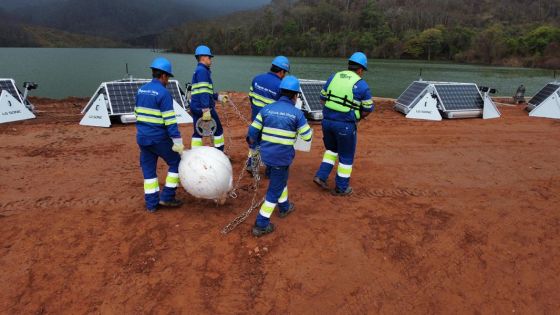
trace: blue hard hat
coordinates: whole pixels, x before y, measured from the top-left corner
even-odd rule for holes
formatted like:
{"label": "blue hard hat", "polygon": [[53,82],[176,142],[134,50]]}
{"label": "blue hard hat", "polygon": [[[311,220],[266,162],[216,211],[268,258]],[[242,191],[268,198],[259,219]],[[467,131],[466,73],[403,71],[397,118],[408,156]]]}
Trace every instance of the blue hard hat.
{"label": "blue hard hat", "polygon": [[173,77],[172,66],[171,62],[167,60],[168,59],[161,57],[157,57],[159,58],[154,59],[150,67],[152,69],[160,70],[166,73],[172,77]]}
{"label": "blue hard hat", "polygon": [[285,90],[296,92],[300,92],[300,84],[298,79],[294,76],[289,75],[289,76],[284,77],[279,87],[280,89]]}
{"label": "blue hard hat", "polygon": [[350,61],[354,62],[360,65],[366,70],[368,70],[367,62],[367,58],[365,54],[361,52],[355,52],[354,55],[353,53],[349,59],[349,61]]}
{"label": "blue hard hat", "polygon": [[206,56],[213,57],[213,55],[209,47],[204,45],[200,45],[196,48],[195,52],[195,56]]}
{"label": "blue hard hat", "polygon": [[284,56],[276,56],[272,62],[272,65],[276,66],[279,68],[288,72],[290,71],[290,64],[288,58]]}

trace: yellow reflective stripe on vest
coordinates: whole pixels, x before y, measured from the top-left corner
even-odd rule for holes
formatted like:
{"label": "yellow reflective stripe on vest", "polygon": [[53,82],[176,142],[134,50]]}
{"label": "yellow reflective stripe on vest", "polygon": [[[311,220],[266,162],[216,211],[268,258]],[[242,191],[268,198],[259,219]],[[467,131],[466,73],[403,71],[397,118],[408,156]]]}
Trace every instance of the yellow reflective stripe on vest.
{"label": "yellow reflective stripe on vest", "polygon": [[263,106],[269,105],[256,99],[252,99],[251,102],[254,106],[261,107],[265,107]]}
{"label": "yellow reflective stripe on vest", "polygon": [[255,99],[263,102],[267,104],[270,104],[274,102],[274,100],[265,97],[253,92],[251,92],[250,94],[249,92],[249,96]]}
{"label": "yellow reflective stripe on vest", "polygon": [[282,136],[295,138],[296,136],[296,132],[280,129],[268,127],[264,127],[262,130],[263,133],[267,133],[273,135],[277,135]]}
{"label": "yellow reflective stripe on vest", "polygon": [[178,123],[177,122],[177,119],[175,118],[170,120],[165,120],[164,123],[167,127],[168,126],[174,124]]}
{"label": "yellow reflective stripe on vest", "polygon": [[253,127],[259,130],[262,130],[262,124],[255,120],[251,125]]}
{"label": "yellow reflective stripe on vest", "polygon": [[214,94],[213,90],[208,89],[204,88],[200,88],[202,89],[193,90],[195,89],[192,90],[191,95],[204,94],[202,93]]}
{"label": "yellow reflective stripe on vest", "polygon": [[175,116],[175,111],[173,110],[169,110],[171,111],[166,111],[162,113],[162,117],[165,118],[171,117]]}
{"label": "yellow reflective stripe on vest", "polygon": [[295,139],[286,139],[263,134],[261,138],[263,141],[267,141],[272,143],[286,145],[294,145],[295,143]]}
{"label": "yellow reflective stripe on vest", "polygon": [[213,85],[208,82],[197,82],[199,83],[192,84],[192,89],[195,89],[205,87],[211,89],[213,89]]}
{"label": "yellow reflective stripe on vest", "polygon": [[158,118],[146,116],[138,114],[137,117],[137,121],[140,122],[144,122],[158,124],[164,125],[164,121],[162,118]]}
{"label": "yellow reflective stripe on vest", "polygon": [[143,107],[135,107],[135,112],[139,114],[146,114],[161,117],[162,115],[161,111],[160,110]]}
{"label": "yellow reflective stripe on vest", "polygon": [[298,129],[298,133],[301,134],[305,133],[306,132],[311,129],[309,125],[307,124],[304,125]]}

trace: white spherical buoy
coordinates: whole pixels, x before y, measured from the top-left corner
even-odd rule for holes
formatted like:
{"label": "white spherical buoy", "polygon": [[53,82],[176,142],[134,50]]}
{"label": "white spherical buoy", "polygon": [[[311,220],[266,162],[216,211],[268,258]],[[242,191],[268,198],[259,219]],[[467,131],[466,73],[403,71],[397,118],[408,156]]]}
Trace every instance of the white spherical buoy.
{"label": "white spherical buoy", "polygon": [[225,201],[227,194],[232,188],[233,184],[232,167],[231,163],[226,155],[221,151],[212,147],[203,146],[188,150],[183,152],[179,166],[179,175],[181,184],[187,192],[197,198],[219,200]]}

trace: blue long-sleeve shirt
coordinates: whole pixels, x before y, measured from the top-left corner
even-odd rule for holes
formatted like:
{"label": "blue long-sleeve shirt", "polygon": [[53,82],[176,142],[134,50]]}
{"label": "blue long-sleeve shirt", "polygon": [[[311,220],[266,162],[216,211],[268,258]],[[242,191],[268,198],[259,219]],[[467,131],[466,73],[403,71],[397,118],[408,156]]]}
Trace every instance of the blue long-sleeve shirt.
{"label": "blue long-sleeve shirt", "polygon": [[190,103],[191,108],[200,110],[208,108],[215,108],[215,102],[218,98],[218,94],[214,92],[213,82],[211,76],[211,72],[210,68],[205,65],[199,62],[198,64],[192,78],[191,105]]}
{"label": "blue long-sleeve shirt", "polygon": [[279,88],[281,81],[280,77],[276,74],[272,72],[268,72],[256,76],[253,80],[251,84],[249,96],[252,107],[252,120],[254,120],[257,114],[263,107],[276,101],[280,96],[280,90]]}
{"label": "blue long-sleeve shirt", "polygon": [[[372,99],[372,95],[369,87],[367,83],[363,80],[359,80],[353,88],[353,96],[355,101],[359,101],[361,104],[361,112],[372,112],[374,109],[374,103]],[[323,119],[341,121],[356,122],[357,119],[353,110],[345,113],[333,110],[323,106]],[[323,101],[327,101],[327,90],[335,74],[332,74],[329,78],[321,91],[320,97]]]}
{"label": "blue long-sleeve shirt", "polygon": [[249,126],[248,135],[250,142],[257,142],[260,138],[260,150],[262,159],[265,165],[272,166],[289,166],[292,162],[295,156],[294,144],[298,135],[305,141],[311,141],[312,135],[312,131],[302,111],[296,108],[294,102],[287,97],[282,96],[278,101],[265,106],[257,115],[253,123]]}
{"label": "blue long-sleeve shirt", "polygon": [[158,79],[154,79],[140,88],[137,93],[135,110],[135,114],[137,118],[136,129],[137,127],[137,142],[141,145],[150,145],[165,141],[171,138],[181,138],[173,106],[173,100],[172,96],[165,86]]}

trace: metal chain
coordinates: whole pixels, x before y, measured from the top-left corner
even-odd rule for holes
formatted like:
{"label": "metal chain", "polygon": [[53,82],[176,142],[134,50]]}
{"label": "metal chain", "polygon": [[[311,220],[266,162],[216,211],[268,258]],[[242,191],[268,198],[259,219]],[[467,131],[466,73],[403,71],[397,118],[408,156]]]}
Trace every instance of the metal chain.
{"label": "metal chain", "polygon": [[[222,229],[221,233],[225,235],[230,232],[247,219],[247,218],[252,212],[255,209],[264,201],[264,197],[260,200],[256,202],[260,180],[261,179],[257,171],[255,176],[253,178],[253,184],[252,186],[253,194],[249,208],[243,212],[235,218]],[[238,196],[237,192],[239,185],[241,181],[244,176],[245,171],[244,167],[242,167],[239,175],[235,185],[231,192],[228,194],[232,198],[237,198]],[[237,106],[229,97],[229,102],[234,111],[240,119],[248,125],[252,123],[246,119]],[[251,167],[255,175],[255,169],[259,170],[258,169],[260,162],[260,154],[258,155],[254,155],[252,160]],[[226,124],[229,130],[229,118],[226,113]],[[228,138],[228,141],[231,141],[231,138]]]}

